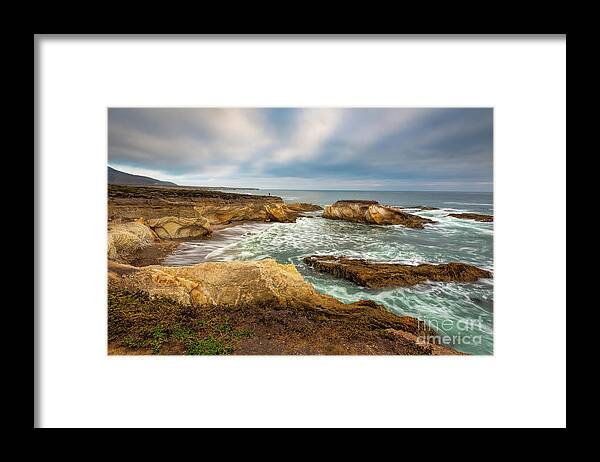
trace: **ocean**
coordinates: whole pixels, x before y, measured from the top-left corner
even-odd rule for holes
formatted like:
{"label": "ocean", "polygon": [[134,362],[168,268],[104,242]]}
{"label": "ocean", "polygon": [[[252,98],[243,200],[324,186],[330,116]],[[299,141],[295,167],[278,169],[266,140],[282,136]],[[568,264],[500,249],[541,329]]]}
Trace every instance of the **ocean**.
{"label": "ocean", "polygon": [[493,354],[493,279],[485,279],[475,283],[427,283],[405,288],[367,289],[329,275],[318,272],[302,263],[303,257],[310,255],[342,255],[382,262],[395,262],[408,264],[462,262],[493,271],[493,223],[485,223],[448,217],[448,213],[474,212],[493,215],[493,194],[478,192],[440,192],[340,191],[261,190],[248,193],[278,196],[288,202],[305,202],[324,206],[342,199],[357,199],[376,200],[382,204],[405,207],[416,206],[432,206],[440,209],[430,211],[410,210],[408,211],[437,221],[423,229],[410,229],[400,226],[375,226],[320,218],[321,212],[305,213],[308,217],[298,219],[296,223],[249,223],[221,230],[214,239],[183,242],[163,263],[167,265],[186,265],[208,261],[249,260],[272,258],[282,263],[293,263],[306,280],[322,293],[330,295],[344,302],[371,299],[397,314],[413,316],[426,321],[449,340],[455,349],[471,354],[484,355]]}

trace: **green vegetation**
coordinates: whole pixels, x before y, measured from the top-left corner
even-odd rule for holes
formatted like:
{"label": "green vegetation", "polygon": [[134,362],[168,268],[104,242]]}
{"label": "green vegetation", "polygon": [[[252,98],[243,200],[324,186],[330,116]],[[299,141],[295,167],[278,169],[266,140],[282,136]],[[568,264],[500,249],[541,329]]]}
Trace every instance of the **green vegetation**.
{"label": "green vegetation", "polygon": [[153,329],[150,344],[152,348],[153,354],[159,354],[163,343],[167,340],[167,334],[161,325],[158,325]]}
{"label": "green vegetation", "polygon": [[110,290],[108,296],[108,338],[110,347],[122,347],[127,349],[149,354],[227,355],[234,353],[237,342],[253,335],[253,331],[244,326],[236,326],[227,314],[217,310],[201,309],[195,307],[182,305],[171,300],[158,297],[151,297],[143,292],[135,292],[124,290]]}
{"label": "green vegetation", "polygon": [[208,338],[198,339],[194,340],[188,344],[187,350],[187,354],[192,355],[220,355],[229,354],[233,352],[233,346],[224,344],[221,341],[217,340],[212,337],[206,337]]}

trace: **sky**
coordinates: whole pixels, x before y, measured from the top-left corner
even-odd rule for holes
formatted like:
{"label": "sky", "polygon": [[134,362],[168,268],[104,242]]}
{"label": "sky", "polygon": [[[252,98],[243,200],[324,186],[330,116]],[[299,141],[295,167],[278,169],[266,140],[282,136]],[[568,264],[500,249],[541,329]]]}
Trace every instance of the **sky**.
{"label": "sky", "polygon": [[108,164],[116,169],[185,185],[235,187],[254,187],[264,189],[314,189],[416,191],[421,190],[492,191],[493,167],[493,108],[242,108],[108,108]]}

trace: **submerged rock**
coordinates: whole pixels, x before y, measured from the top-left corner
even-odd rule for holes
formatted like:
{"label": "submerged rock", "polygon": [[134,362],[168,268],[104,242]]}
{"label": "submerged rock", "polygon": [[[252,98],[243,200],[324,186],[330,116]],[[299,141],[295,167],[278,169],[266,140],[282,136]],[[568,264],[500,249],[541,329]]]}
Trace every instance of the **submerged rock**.
{"label": "submerged rock", "polygon": [[303,261],[308,265],[316,269],[350,281],[368,288],[379,288],[395,286],[410,286],[429,281],[444,282],[474,282],[481,278],[492,278],[492,273],[474,266],[462,263],[434,264],[427,264],[413,265],[390,263],[375,263],[364,260],[345,257],[327,256],[307,256]]}
{"label": "submerged rock", "polygon": [[423,217],[405,212],[398,208],[381,205],[376,201],[358,200],[340,200],[331,205],[326,206],[323,213],[324,218],[352,221],[362,223],[384,225],[402,225],[411,228],[422,229],[426,223],[434,223],[434,221]]}
{"label": "submerged rock", "polygon": [[[150,266],[141,268],[109,262],[109,291],[127,291],[128,295],[141,292],[153,298],[172,300],[172,307],[167,306],[163,314],[141,308],[133,314],[128,306],[123,306],[124,314],[109,316],[109,338],[114,339],[113,348],[120,347],[116,337],[123,339],[130,337],[135,330],[143,330],[150,322],[144,318],[152,316],[164,319],[179,310],[183,313],[178,321],[198,325],[194,320],[202,320],[206,313],[218,313],[218,319],[227,319],[253,331],[255,335],[238,343],[238,353],[246,354],[457,354],[453,349],[429,343],[426,339],[437,334],[427,324],[412,317],[395,315],[376,303],[365,300],[349,304],[345,304],[334,298],[320,293],[307,283],[292,264],[280,264],[272,259],[257,261],[212,262],[180,267]],[[177,308],[189,306],[193,309]]]}
{"label": "submerged rock", "polygon": [[463,219],[473,220],[481,222],[493,222],[493,216],[474,213],[462,213],[454,214],[456,213],[452,213],[448,215],[448,216],[456,218]]}
{"label": "submerged rock", "polygon": [[211,226],[209,221],[203,217],[186,218],[170,216],[154,219],[150,219],[144,222],[161,238],[166,239],[192,238],[199,237],[204,237],[212,233]]}

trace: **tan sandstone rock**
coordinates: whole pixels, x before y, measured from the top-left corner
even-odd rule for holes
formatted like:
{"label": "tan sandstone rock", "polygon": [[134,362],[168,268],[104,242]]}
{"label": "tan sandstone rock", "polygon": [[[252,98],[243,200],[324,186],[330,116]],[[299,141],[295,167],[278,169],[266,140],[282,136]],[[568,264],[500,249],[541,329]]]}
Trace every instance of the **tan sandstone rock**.
{"label": "tan sandstone rock", "polygon": [[297,213],[287,208],[287,206],[283,204],[274,204],[265,206],[268,218],[271,220],[279,222],[295,222],[297,217]]}
{"label": "tan sandstone rock", "polygon": [[161,239],[171,239],[188,238],[203,237],[208,235],[212,232],[210,222],[205,218],[200,216],[192,218],[187,218],[171,216],[146,220],[145,222]]}
{"label": "tan sandstone rock", "polygon": [[120,262],[128,262],[130,257],[144,248],[152,245],[155,240],[155,235],[149,227],[139,222],[128,222],[130,223],[110,224],[108,231],[108,242],[107,251],[109,259]]}
{"label": "tan sandstone rock", "polygon": [[109,185],[108,192],[108,210],[109,220],[133,220],[143,217],[147,220],[175,216],[181,218],[196,218],[201,217],[207,219],[211,225],[217,225],[248,221],[270,221],[293,222],[302,211],[314,210],[316,206],[309,204],[294,204],[286,205],[280,197],[232,193],[194,188],[176,187],[149,187],[114,185]]}
{"label": "tan sandstone rock", "polygon": [[[302,304],[317,300],[329,303],[338,301],[332,298],[320,295],[304,280],[293,264],[280,264],[273,260],[269,259],[253,262],[238,261],[226,262],[210,262],[188,266],[171,267],[165,266],[150,266],[132,269],[125,274],[121,266],[116,271],[124,274],[121,283],[126,288],[145,291],[151,295],[158,295],[171,298],[181,303],[205,306],[237,307],[247,304],[276,304],[282,306]],[[109,273],[111,268],[109,262]]]}
{"label": "tan sandstone rock", "polygon": [[353,200],[341,200],[333,204],[326,206],[323,213],[324,218],[343,220],[362,223],[384,225],[394,225],[399,224],[411,228],[422,229],[426,223],[434,223],[434,221],[423,217],[405,212],[397,208],[382,205],[375,201]]}

